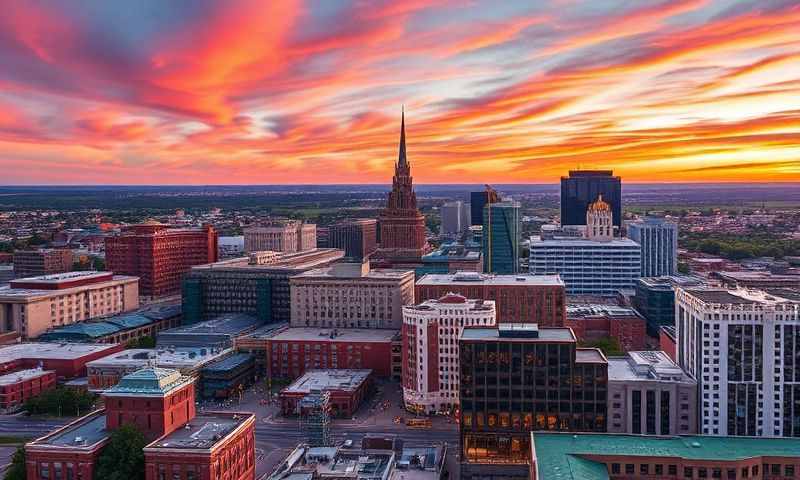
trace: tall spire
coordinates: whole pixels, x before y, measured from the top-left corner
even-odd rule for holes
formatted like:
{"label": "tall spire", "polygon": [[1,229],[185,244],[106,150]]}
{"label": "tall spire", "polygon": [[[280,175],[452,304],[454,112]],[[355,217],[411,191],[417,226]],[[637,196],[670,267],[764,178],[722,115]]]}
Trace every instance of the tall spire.
{"label": "tall spire", "polygon": [[400,140],[399,153],[398,166],[407,166],[406,149],[405,141],[404,118],[404,105],[401,109],[401,135]]}

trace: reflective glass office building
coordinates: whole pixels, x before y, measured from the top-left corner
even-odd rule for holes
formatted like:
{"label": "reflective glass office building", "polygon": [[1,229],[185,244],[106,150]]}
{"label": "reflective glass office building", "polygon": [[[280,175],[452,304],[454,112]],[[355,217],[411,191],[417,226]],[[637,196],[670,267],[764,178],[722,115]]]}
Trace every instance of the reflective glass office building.
{"label": "reflective glass office building", "polygon": [[482,239],[484,263],[484,272],[488,273],[509,274],[517,273],[519,269],[520,239],[520,220],[519,215],[520,205],[515,202],[488,203],[484,208],[483,215],[483,235]]}
{"label": "reflective glass office building", "polygon": [[614,227],[621,227],[622,212],[621,189],[621,178],[613,175],[612,170],[578,170],[569,172],[569,176],[561,177],[561,204],[560,208],[562,225],[586,225],[587,207],[601,195],[603,200],[611,206]]}

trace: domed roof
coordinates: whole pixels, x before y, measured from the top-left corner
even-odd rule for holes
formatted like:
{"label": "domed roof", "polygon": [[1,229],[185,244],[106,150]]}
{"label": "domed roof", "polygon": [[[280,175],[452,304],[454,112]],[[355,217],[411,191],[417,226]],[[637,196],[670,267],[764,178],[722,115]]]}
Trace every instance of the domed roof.
{"label": "domed roof", "polygon": [[611,211],[610,205],[603,201],[602,194],[599,194],[597,200],[589,205],[588,210],[591,211]]}
{"label": "domed roof", "polygon": [[449,292],[438,300],[440,303],[459,304],[467,303],[466,297],[452,292]]}

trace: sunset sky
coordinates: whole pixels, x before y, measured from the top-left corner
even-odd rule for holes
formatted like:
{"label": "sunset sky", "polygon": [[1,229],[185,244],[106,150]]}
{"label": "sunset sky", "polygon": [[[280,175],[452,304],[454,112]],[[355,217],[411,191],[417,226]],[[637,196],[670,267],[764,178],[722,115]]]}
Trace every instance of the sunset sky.
{"label": "sunset sky", "polygon": [[405,105],[409,161],[417,183],[547,183],[574,168],[612,168],[627,181],[800,181],[800,1],[629,0],[546,1],[356,0],[132,0],[4,0],[0,17],[0,184],[196,184],[389,183],[397,153],[401,105]]}

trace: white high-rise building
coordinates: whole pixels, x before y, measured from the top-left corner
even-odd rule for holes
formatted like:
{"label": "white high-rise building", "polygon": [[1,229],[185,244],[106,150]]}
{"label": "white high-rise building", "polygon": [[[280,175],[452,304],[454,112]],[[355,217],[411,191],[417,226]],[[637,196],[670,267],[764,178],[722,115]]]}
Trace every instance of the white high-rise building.
{"label": "white high-rise building", "polygon": [[441,218],[441,233],[445,235],[455,235],[464,231],[469,227],[465,221],[466,217],[466,209],[464,203],[461,201],[454,201],[452,202],[448,202],[441,206],[440,210]]}
{"label": "white high-rise building", "polygon": [[450,293],[437,300],[429,300],[419,305],[403,307],[403,326],[402,331],[403,347],[403,371],[402,380],[405,404],[408,409],[421,413],[429,413],[448,410],[459,405],[459,352],[458,341],[464,327],[496,325],[495,301],[469,300],[458,294]]}
{"label": "white high-rise building", "polygon": [[641,250],[639,244],[629,238],[613,238],[613,224],[611,208],[600,196],[597,201],[589,205],[587,212],[587,224],[583,238],[565,236],[531,237],[529,267],[531,273],[537,275],[559,274],[565,284],[567,294],[613,295],[622,289],[634,289],[636,280],[641,277]]}
{"label": "white high-rise building", "polygon": [[627,229],[629,238],[641,245],[642,261],[642,276],[651,277],[677,275],[678,227],[676,223],[659,218],[648,217],[643,220],[629,223]]}
{"label": "white high-rise building", "polygon": [[676,288],[676,331],[678,364],[697,380],[699,389],[698,433],[713,435],[759,436],[770,437],[800,437],[800,294],[786,289],[767,290],[730,290],[714,288]]}

